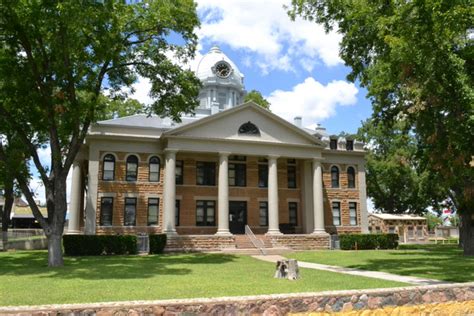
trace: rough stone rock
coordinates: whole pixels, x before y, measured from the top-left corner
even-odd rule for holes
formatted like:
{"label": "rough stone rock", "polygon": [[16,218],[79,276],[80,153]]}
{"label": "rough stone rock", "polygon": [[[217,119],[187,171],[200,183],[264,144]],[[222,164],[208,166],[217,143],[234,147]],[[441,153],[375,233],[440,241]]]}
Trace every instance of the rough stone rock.
{"label": "rough stone rock", "polygon": [[264,311],[263,316],[278,316],[283,315],[277,305],[272,305]]}
{"label": "rough stone rock", "polygon": [[364,293],[364,294],[361,295],[359,299],[361,301],[368,301],[368,295]]}
{"label": "rough stone rock", "polygon": [[353,306],[351,302],[347,302],[349,303],[344,303],[343,307],[342,308],[342,312],[349,312],[353,310]]}
{"label": "rough stone rock", "polygon": [[380,297],[369,297],[368,302],[368,307],[371,309],[376,309],[380,304],[382,300]]}

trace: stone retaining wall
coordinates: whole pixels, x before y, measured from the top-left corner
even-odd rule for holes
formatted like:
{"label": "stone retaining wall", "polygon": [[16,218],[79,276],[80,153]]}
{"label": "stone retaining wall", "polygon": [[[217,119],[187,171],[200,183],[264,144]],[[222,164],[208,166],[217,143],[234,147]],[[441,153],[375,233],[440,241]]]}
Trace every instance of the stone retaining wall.
{"label": "stone retaining wall", "polygon": [[355,314],[370,315],[370,311],[380,310],[378,309],[397,311],[401,309],[420,310],[420,306],[431,306],[435,309],[443,305],[450,305],[453,311],[457,304],[462,308],[463,314],[474,313],[474,281],[473,283],[382,289],[322,292],[316,293],[302,293],[204,299],[193,299],[150,301],[118,302],[108,303],[57,305],[22,307],[0,307],[0,315],[143,315],[230,315],[284,315],[292,313],[329,312],[351,312]]}
{"label": "stone retaining wall", "polygon": [[186,235],[182,236],[178,235],[173,237],[168,236],[167,243],[165,248],[165,252],[179,252],[218,251],[224,248],[235,248],[235,240],[233,236],[226,236],[204,235]]}
{"label": "stone retaining wall", "polygon": [[297,235],[299,234],[293,234],[291,235],[283,235],[269,236],[271,242],[274,247],[286,247],[295,250],[308,250],[325,249],[329,249],[330,245],[330,236],[327,234],[316,235],[306,234]]}

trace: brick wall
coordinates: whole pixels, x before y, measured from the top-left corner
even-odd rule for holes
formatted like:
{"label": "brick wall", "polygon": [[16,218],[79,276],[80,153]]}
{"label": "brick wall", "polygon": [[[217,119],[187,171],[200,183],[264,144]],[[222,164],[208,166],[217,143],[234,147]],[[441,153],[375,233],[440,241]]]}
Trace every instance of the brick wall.
{"label": "brick wall", "polygon": [[[137,182],[129,182],[125,180],[126,168],[126,157],[131,153],[119,152],[113,152],[116,157],[114,181],[102,181],[102,160],[99,166],[99,172],[97,210],[97,234],[146,232],[151,233],[161,232],[163,216],[163,202],[162,198],[164,173],[164,159],[160,154],[161,163],[160,182],[148,182],[149,170],[148,159],[154,154],[150,153],[138,153],[139,161]],[[214,161],[218,167],[218,154],[196,154],[178,153],[176,159],[184,161],[183,184],[176,186],[176,195],[180,202],[180,224],[177,228],[178,234],[214,234],[217,230],[217,201],[218,189],[216,180],[216,186],[196,186],[196,161]],[[360,226],[349,226],[349,214],[348,201],[358,201],[358,185],[356,177],[356,189],[347,189],[347,165],[340,165],[340,188],[336,189],[331,188],[330,164],[323,164],[323,175],[325,202],[325,224],[328,232],[360,232]],[[268,228],[259,226],[259,202],[268,200],[267,188],[258,188],[258,157],[247,157],[246,165],[247,171],[247,180],[246,187],[229,187],[229,199],[247,201],[247,223],[257,233],[265,233]],[[287,181],[287,159],[278,159],[279,208],[279,223],[284,224],[289,223],[288,201],[293,201],[298,203],[296,234],[302,232],[303,218],[302,174],[301,161],[297,161],[296,173],[297,177],[297,189],[288,188]],[[210,227],[196,227],[195,212],[197,199],[207,199],[216,200],[216,226]],[[113,217],[113,227],[100,226],[100,207],[101,197],[108,194],[114,194]],[[125,197],[135,194],[137,198],[136,221],[136,227],[123,227]],[[159,226],[147,227],[148,197],[160,197]],[[336,199],[341,202],[341,208],[342,226],[336,228],[332,224],[332,214],[330,202]],[[101,151],[101,158],[107,153]],[[361,221],[358,214],[358,223]],[[216,167],[216,178],[218,171]]]}

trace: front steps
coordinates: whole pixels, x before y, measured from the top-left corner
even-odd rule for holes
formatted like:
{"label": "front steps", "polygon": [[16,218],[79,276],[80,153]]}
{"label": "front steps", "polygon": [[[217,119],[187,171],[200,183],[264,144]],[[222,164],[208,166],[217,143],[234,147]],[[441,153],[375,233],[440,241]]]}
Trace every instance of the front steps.
{"label": "front steps", "polygon": [[[262,254],[260,250],[255,247],[249,237],[245,235],[234,235],[235,243],[235,248],[223,248],[222,252],[230,254],[260,255]],[[256,238],[262,241],[264,245],[264,249],[266,254],[271,255],[279,255],[288,253],[293,251],[291,249],[284,247],[274,247],[272,244],[270,239],[264,235],[256,235]]]}

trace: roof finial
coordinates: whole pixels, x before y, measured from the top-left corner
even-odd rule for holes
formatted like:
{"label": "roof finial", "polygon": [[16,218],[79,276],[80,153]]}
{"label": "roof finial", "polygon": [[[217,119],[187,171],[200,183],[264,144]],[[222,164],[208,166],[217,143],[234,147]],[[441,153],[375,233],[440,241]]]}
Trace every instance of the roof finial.
{"label": "roof finial", "polygon": [[217,44],[215,44],[211,47],[210,52],[215,53],[222,53],[222,52]]}

